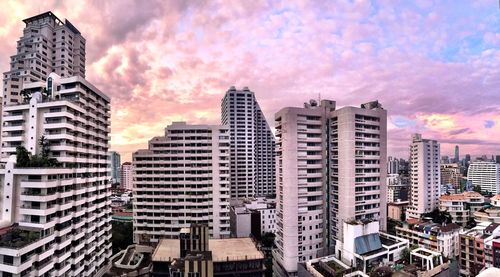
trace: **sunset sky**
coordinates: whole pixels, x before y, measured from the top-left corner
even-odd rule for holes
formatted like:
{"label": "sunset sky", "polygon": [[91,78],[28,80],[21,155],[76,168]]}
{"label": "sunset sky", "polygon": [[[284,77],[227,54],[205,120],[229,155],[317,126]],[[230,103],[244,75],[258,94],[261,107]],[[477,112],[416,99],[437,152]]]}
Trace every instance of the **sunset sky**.
{"label": "sunset sky", "polygon": [[500,12],[498,0],[473,1],[469,0],[427,1],[371,1],[270,1],[96,1],[2,1],[0,12],[0,69],[4,72],[9,70],[9,57],[15,53],[15,47],[24,26],[22,19],[51,10],[61,19],[67,18],[79,29],[87,40],[87,79],[112,98],[112,149],[122,153],[122,161],[130,160],[132,151],[147,147],[147,141],[154,136],[162,135],[166,126],[173,121],[216,124],[220,122],[220,102],[226,90],[234,84],[238,89],[246,85],[254,92],[270,124],[274,127],[274,113],[286,106],[300,106],[309,99],[319,97],[337,101],[337,106],[354,105],[378,99],[388,111],[389,155],[407,158],[411,133],[421,132],[424,137],[438,139],[442,144],[442,155],[451,154],[455,143],[460,145],[462,155],[500,154]]}

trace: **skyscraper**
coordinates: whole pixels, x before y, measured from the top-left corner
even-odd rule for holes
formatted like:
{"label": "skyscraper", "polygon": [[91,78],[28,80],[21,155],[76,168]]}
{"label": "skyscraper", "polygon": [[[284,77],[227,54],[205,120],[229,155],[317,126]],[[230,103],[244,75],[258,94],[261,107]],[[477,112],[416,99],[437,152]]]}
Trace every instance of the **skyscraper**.
{"label": "skyscraper", "polygon": [[361,105],[361,108],[346,107],[336,110],[334,101],[322,100],[320,104],[313,100],[302,108],[289,107],[282,109],[275,115],[277,141],[276,145],[277,179],[277,231],[276,242],[277,248],[273,254],[276,260],[275,269],[279,272],[294,275],[297,270],[297,263],[304,262],[322,255],[332,253],[337,241],[342,241],[342,225],[344,221],[368,218],[379,219],[382,230],[386,228],[386,185],[387,165],[386,142],[386,112],[377,101]]}
{"label": "skyscraper", "polygon": [[[4,130],[3,145],[1,150],[5,167],[0,170],[0,181],[3,191],[0,199],[2,227],[8,231],[2,235],[0,271],[6,276],[80,276],[101,276],[109,269],[111,253],[111,237],[110,178],[108,152],[109,142],[108,138],[110,117],[109,98],[80,76],[61,78],[52,72],[45,82],[33,82],[23,86],[31,92],[31,100],[17,105],[5,105],[3,118]],[[49,96],[41,94],[44,90],[53,91]]]}
{"label": "skyscraper", "polygon": [[459,163],[460,161],[459,150],[459,146],[457,145],[455,146],[454,161],[455,163]]}
{"label": "skyscraper", "polygon": [[39,81],[45,82],[50,73],[54,72],[61,77],[79,76],[85,79],[85,40],[81,34],[67,19],[62,21],[51,12],[47,12],[22,20],[26,25],[20,38],[17,43],[17,53],[11,57],[10,67],[10,71],[4,73],[4,84],[3,105],[21,103],[23,100],[23,94],[24,84]]}
{"label": "skyscraper", "polygon": [[410,174],[411,178],[410,201],[407,211],[407,218],[420,218],[422,214],[430,212],[436,208],[438,208],[439,202],[441,177],[440,176],[440,144],[435,140],[423,139],[420,134],[414,134],[412,137],[412,142],[410,148]]}
{"label": "skyscraper", "polygon": [[133,166],[131,162],[126,162],[121,165],[121,178],[120,176],[121,182],[121,188],[128,190],[132,190],[133,188]]}
{"label": "skyscraper", "polygon": [[231,199],[239,199],[257,196],[266,196],[275,194],[275,169],[274,156],[275,138],[261,110],[253,92],[246,87],[241,90],[237,90],[232,86],[226,93],[222,101],[221,109],[222,117],[222,124],[229,126],[231,143],[230,146],[230,152]]}
{"label": "skyscraper", "polygon": [[148,149],[133,152],[134,187],[133,194],[134,243],[156,243],[162,238],[178,238],[180,228],[189,227],[191,223],[208,224],[211,238],[226,238],[230,235],[229,222],[229,131],[227,127],[218,125],[189,125],[184,122],[174,122],[166,128],[164,136],[155,137],[150,140]]}
{"label": "skyscraper", "polygon": [[121,183],[121,160],[120,154],[115,151],[111,151],[110,153],[111,165],[111,178],[112,184]]}
{"label": "skyscraper", "polygon": [[399,159],[389,156],[388,161],[388,174],[398,174],[399,172]]}

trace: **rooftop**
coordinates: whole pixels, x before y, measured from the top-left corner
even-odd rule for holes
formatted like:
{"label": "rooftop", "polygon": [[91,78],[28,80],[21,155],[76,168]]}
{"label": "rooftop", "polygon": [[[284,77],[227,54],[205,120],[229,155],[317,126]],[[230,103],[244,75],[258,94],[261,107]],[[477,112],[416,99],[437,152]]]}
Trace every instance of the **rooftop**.
{"label": "rooftop", "polygon": [[[209,239],[209,249],[212,253],[213,262],[220,261],[225,261],[229,260],[234,261],[250,259],[263,259],[264,257],[263,253],[258,250],[251,238],[231,238],[227,239]],[[180,258],[180,240],[176,239],[162,239],[153,253],[152,258],[153,261],[171,261],[176,258]]]}
{"label": "rooftop", "polygon": [[473,192],[466,192],[459,194],[442,195],[440,198],[441,201],[448,200],[464,200],[467,198],[476,197],[480,198],[484,198],[480,193],[471,191]]}
{"label": "rooftop", "polygon": [[235,261],[239,260],[254,259],[263,259],[264,257],[263,253],[259,251],[254,243],[251,238],[231,238],[227,239],[213,239],[209,240],[209,249],[212,253],[213,260],[214,262],[218,261],[229,260]]}
{"label": "rooftop", "polygon": [[152,261],[171,261],[176,258],[180,258],[180,240],[178,239],[162,239],[157,246],[152,256]]}

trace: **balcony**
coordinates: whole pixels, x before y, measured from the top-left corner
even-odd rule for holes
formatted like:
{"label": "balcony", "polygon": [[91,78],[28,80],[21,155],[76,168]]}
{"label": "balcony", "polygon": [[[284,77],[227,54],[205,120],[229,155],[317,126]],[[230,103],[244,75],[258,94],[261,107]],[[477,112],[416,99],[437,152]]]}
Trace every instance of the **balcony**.
{"label": "balcony", "polygon": [[15,249],[19,249],[24,247],[34,242],[35,242],[41,238],[40,232],[36,231],[27,230],[15,227],[8,231],[0,237],[0,247]]}

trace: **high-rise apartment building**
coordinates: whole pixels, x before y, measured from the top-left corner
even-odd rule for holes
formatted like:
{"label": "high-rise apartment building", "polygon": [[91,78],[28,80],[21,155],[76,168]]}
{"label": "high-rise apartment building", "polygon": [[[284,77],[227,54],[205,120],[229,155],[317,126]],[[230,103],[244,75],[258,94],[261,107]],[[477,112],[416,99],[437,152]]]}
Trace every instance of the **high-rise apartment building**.
{"label": "high-rise apartment building", "polygon": [[489,192],[495,194],[500,194],[500,165],[492,161],[475,161],[470,164],[468,170],[468,181],[470,181],[474,187],[479,186],[482,192]]}
{"label": "high-rise apartment building", "polygon": [[388,168],[388,174],[399,174],[399,159],[389,156],[388,161],[388,165],[387,170]]}
{"label": "high-rise apartment building", "polygon": [[347,107],[336,110],[334,101],[322,100],[320,104],[312,100],[302,108],[287,107],[275,114],[276,123],[277,201],[276,205],[277,233],[276,242],[277,248],[273,254],[277,263],[275,269],[282,274],[297,275],[297,264],[333,252],[337,241],[343,241],[342,230],[344,221],[370,218],[379,220],[382,230],[386,225],[386,183],[387,167],[386,144],[386,112],[377,101],[361,105],[361,108]]}
{"label": "high-rise apartment building", "polygon": [[134,201],[133,205],[134,221],[134,243],[156,243],[163,238],[177,238],[181,228],[189,227],[191,223],[208,225],[211,238],[222,238],[230,236],[229,221],[229,193],[230,189],[229,178],[229,130],[226,126],[214,125],[189,125],[183,122],[175,122],[166,128],[164,136],[156,137],[150,140],[148,149],[136,151],[133,155],[134,187],[133,191]]}
{"label": "high-rise apartment building", "polygon": [[108,155],[110,115],[109,98],[80,76],[62,78],[52,72],[45,82],[24,83],[23,88],[31,94],[31,100],[17,104],[4,106],[4,112],[2,117],[3,135],[1,151],[4,164],[0,169],[0,186],[2,190],[0,201],[1,232],[0,245],[0,276],[101,276],[110,268],[111,244],[110,172]]}
{"label": "high-rise apartment building", "polygon": [[440,185],[441,181],[440,172],[440,144],[435,140],[423,139],[420,134],[414,134],[412,137],[412,142],[410,146],[410,183],[411,187],[410,192],[410,203],[407,212],[407,218],[420,218],[423,213],[427,213],[439,207]]}
{"label": "high-rise apartment building", "polygon": [[230,156],[231,199],[238,199],[247,198],[255,196],[267,196],[275,194],[275,161],[274,156],[275,138],[261,110],[253,92],[246,87],[241,90],[237,90],[232,86],[226,93],[222,101],[221,109],[222,115],[222,124],[229,126],[230,134]]}
{"label": "high-rise apartment building", "polygon": [[110,153],[111,167],[111,180],[112,184],[116,184],[116,183],[120,184],[121,182],[121,158],[120,154],[115,151],[111,151]]}
{"label": "high-rise apartment building", "polygon": [[131,162],[126,162],[121,165],[121,188],[127,190],[132,190],[133,188],[133,166]]}
{"label": "high-rise apartment building", "polygon": [[3,100],[3,105],[22,103],[24,98],[23,94],[24,84],[39,81],[45,82],[52,71],[62,77],[79,76],[85,79],[85,40],[81,34],[68,20],[62,21],[51,12],[47,12],[22,20],[26,25],[23,31],[23,34],[17,42],[17,53],[11,57],[10,66],[10,71],[4,73],[3,79],[4,83]]}
{"label": "high-rise apartment building", "polygon": [[459,163],[460,161],[459,150],[459,146],[457,145],[455,146],[454,157],[454,163]]}
{"label": "high-rise apartment building", "polygon": [[454,163],[452,164],[442,164],[440,165],[441,175],[441,184],[444,185],[451,185],[456,188],[460,188],[462,178],[461,169],[460,165],[458,164]]}

